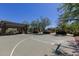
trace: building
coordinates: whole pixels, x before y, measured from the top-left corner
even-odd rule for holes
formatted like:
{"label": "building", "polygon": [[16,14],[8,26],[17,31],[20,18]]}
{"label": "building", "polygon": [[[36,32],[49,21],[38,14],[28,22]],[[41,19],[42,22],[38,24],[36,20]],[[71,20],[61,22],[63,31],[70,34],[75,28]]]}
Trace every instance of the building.
{"label": "building", "polygon": [[13,22],[5,21],[0,21],[0,25],[1,33],[0,34],[5,34],[7,29],[9,28],[16,29],[17,29],[17,32],[20,33],[27,33],[27,31],[28,25],[26,24],[17,23]]}

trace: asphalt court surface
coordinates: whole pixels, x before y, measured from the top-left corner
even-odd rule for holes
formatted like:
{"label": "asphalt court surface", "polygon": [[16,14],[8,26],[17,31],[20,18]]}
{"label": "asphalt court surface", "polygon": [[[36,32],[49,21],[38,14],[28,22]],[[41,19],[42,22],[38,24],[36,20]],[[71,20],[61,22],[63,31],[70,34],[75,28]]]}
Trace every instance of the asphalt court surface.
{"label": "asphalt court surface", "polygon": [[56,43],[60,43],[66,44],[68,43],[64,42],[70,39],[71,39],[73,38],[68,36],[62,37],[61,36],[57,37],[52,35],[40,35],[26,34],[18,34],[20,35],[16,35],[4,36],[0,36],[0,56],[39,56],[50,55],[54,55],[52,53],[52,49],[55,49],[57,47],[53,45]]}

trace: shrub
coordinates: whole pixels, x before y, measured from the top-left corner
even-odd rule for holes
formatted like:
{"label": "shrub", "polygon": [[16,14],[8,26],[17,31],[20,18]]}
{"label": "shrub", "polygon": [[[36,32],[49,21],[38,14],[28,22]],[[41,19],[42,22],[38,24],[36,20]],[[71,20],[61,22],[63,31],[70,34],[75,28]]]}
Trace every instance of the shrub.
{"label": "shrub", "polygon": [[56,35],[68,35],[66,34],[68,33],[63,30],[57,30],[56,33]]}
{"label": "shrub", "polygon": [[50,34],[50,31],[46,31],[46,30],[42,33],[45,34]]}

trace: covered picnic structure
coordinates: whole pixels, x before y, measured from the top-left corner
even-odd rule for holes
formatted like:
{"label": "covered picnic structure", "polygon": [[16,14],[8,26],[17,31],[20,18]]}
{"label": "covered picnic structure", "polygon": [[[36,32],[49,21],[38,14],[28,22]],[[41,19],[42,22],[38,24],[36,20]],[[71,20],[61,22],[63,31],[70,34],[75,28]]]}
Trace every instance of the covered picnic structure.
{"label": "covered picnic structure", "polygon": [[10,28],[16,28],[19,33],[27,33],[27,26],[28,28],[27,24],[23,24],[14,22],[6,21],[0,21],[1,34],[5,34],[7,29]]}

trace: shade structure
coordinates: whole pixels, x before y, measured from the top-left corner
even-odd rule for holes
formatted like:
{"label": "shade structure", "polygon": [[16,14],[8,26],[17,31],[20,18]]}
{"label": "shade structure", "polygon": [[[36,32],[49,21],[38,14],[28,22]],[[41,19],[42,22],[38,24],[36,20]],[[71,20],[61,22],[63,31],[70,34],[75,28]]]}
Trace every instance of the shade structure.
{"label": "shade structure", "polygon": [[0,26],[2,35],[4,33],[5,33],[7,28],[17,28],[17,29],[20,33],[24,32],[25,34],[27,31],[27,27],[28,25],[27,24],[23,24],[14,22],[6,21],[0,21]]}

